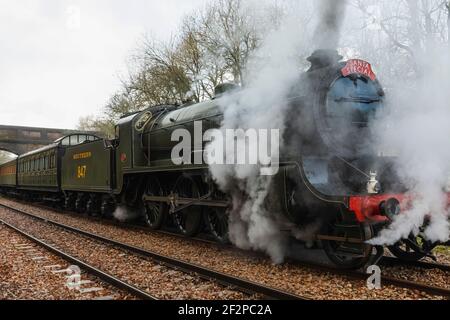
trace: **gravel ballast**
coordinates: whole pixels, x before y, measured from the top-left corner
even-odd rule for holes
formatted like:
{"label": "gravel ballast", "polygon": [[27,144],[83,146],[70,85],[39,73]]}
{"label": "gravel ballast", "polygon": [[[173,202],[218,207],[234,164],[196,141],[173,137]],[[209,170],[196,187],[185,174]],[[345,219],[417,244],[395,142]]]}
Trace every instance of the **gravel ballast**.
{"label": "gravel ballast", "polygon": [[[62,271],[72,266],[68,262],[53,254],[3,224],[0,224],[0,268],[0,299],[41,300],[89,300],[94,299],[117,300],[123,300],[134,299],[134,297],[103,282],[99,279],[82,271],[80,279],[84,283],[77,288],[69,288],[68,283],[75,283],[77,279],[69,282],[67,277],[70,273]],[[91,292],[82,293],[85,289],[99,288]]]}
{"label": "gravel ballast", "polygon": [[148,292],[159,299],[248,299],[257,298],[235,290],[227,288],[212,281],[202,279],[197,276],[174,270],[154,262],[146,258],[132,254],[108,245],[45,223],[41,221],[0,208],[0,218],[26,232],[48,243],[52,243],[61,250],[93,266],[143,290]]}
{"label": "gravel ballast", "polygon": [[[224,247],[194,241],[164,234],[141,230],[124,228],[92,220],[86,217],[56,213],[50,210],[39,208],[9,200],[1,199],[1,202],[23,210],[109,238],[152,251],[211,268],[217,271],[226,273],[305,296],[318,299],[438,299],[443,297],[434,296],[415,290],[385,285],[381,290],[369,290],[363,280],[352,279],[334,274],[315,270],[288,263],[280,265],[274,265],[267,259]],[[448,284],[448,274],[439,275],[433,270],[418,270],[417,273],[429,272],[435,277],[429,277],[425,280],[433,279],[433,284],[437,286],[437,282],[441,282],[440,286],[445,288]],[[396,271],[389,271],[389,277]]]}

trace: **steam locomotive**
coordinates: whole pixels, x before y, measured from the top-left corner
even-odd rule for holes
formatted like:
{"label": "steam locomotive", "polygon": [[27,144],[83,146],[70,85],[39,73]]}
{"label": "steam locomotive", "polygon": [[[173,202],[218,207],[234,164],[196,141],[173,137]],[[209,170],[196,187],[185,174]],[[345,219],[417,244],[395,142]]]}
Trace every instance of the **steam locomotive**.
{"label": "steam locomotive", "polygon": [[[344,61],[334,50],[318,50],[308,59],[312,67],[301,75],[288,98],[289,114],[284,135],[286,146],[282,151],[279,173],[274,177],[267,201],[277,206],[281,215],[295,226],[301,228],[319,221],[321,226],[314,237],[333,263],[343,268],[358,268],[381,255],[384,249],[377,246],[377,254],[367,242],[404,209],[405,190],[392,168],[392,159],[367,148],[371,145],[368,123],[383,105],[384,92],[369,63],[361,60]],[[170,154],[177,143],[170,138],[174,130],[182,128],[194,132],[194,121],[202,121],[204,131],[221,126],[223,115],[220,106],[230,86],[220,86],[216,98],[202,103],[179,106],[163,105],[122,117],[115,127],[115,139],[109,140],[88,134],[76,134],[64,137],[43,148],[21,155],[16,160],[0,165],[0,190],[4,193],[30,199],[42,199],[62,205],[67,209],[94,215],[111,216],[117,206],[125,206],[139,212],[150,229],[158,229],[171,225],[187,236],[193,236],[203,230],[209,232],[219,241],[227,241],[229,197],[217,187],[206,164],[174,164]],[[388,248],[399,258],[416,261],[429,254],[435,245],[412,236]],[[192,156],[205,148],[192,145]]]}

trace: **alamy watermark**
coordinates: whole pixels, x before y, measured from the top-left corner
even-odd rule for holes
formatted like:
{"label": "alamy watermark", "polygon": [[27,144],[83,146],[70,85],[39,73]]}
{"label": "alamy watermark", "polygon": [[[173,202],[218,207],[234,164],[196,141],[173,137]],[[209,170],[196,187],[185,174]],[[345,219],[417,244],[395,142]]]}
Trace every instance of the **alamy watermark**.
{"label": "alamy watermark", "polygon": [[81,270],[78,266],[74,265],[68,266],[67,273],[68,274],[67,279],[66,285],[70,290],[77,289],[75,290],[80,290],[81,282]]}
{"label": "alamy watermark", "polygon": [[367,280],[367,286],[369,290],[372,290],[377,289],[377,290],[381,289],[381,268],[376,265],[372,265],[367,268],[366,273],[371,275]]}
{"label": "alamy watermark", "polygon": [[194,138],[188,129],[177,129],[172,132],[171,141],[180,142],[173,147],[171,155],[172,162],[176,165],[190,164],[203,165],[201,164],[216,165],[255,165],[259,166],[261,175],[274,175],[278,173],[279,167],[280,134],[279,129],[227,129],[223,130],[215,129],[206,130],[203,134],[203,126],[202,121],[194,121]]}

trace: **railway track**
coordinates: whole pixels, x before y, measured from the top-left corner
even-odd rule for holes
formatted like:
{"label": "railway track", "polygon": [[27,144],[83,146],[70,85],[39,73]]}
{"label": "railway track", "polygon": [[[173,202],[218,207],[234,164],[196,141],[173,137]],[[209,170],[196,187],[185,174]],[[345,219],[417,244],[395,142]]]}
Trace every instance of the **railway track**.
{"label": "railway track", "polygon": [[[109,239],[81,230],[69,226],[63,225],[58,222],[49,220],[24,211],[0,204],[0,206],[31,216],[68,229],[72,229],[76,232],[84,234],[134,252],[151,258],[188,272],[191,271],[201,274],[204,272],[203,276],[207,278],[215,278],[222,283],[239,287],[245,290],[246,284],[241,282],[243,279],[228,279],[228,275],[208,269],[195,265],[150,252],[144,249],[128,245],[124,243]],[[422,291],[434,295],[450,297],[450,290],[446,288],[438,287],[417,282],[397,278],[389,276],[382,276],[382,284]],[[337,269],[333,267],[321,264],[310,262],[296,261],[289,261],[293,264],[308,268],[349,277],[365,281],[369,277],[366,273],[359,271]],[[445,271],[449,271],[449,266],[435,263],[421,262],[416,262],[410,263],[401,261],[395,258],[386,257],[382,259],[382,264],[392,265],[393,264],[399,264],[430,269],[436,268]],[[143,230],[149,232],[149,229],[138,225],[117,223],[113,221],[89,217],[91,219],[109,224],[115,226]],[[195,238],[191,240],[218,246],[225,248],[231,248],[227,245],[222,245],[210,240]],[[283,292],[281,296],[272,298],[287,299],[299,298],[297,297],[282,296],[287,292]],[[183,236],[163,231],[156,231],[156,232],[178,237]],[[66,211],[57,210],[45,206],[44,209],[61,213]],[[252,283],[251,287],[258,284]],[[264,289],[263,292],[270,293]]]}
{"label": "railway track", "polygon": [[[443,296],[449,298],[450,296],[450,289],[428,285],[420,282],[418,282],[396,278],[395,277],[382,275],[381,278],[382,285],[391,285],[404,288],[422,291],[434,295]],[[323,271],[342,275],[357,279],[366,280],[369,275],[361,271],[353,270],[346,270],[334,268],[323,264],[308,262],[296,261],[293,263],[306,267],[317,269]]]}
{"label": "railway track", "polygon": [[[176,237],[182,239],[186,239],[186,237],[178,233],[165,230],[152,230],[140,223],[134,223],[120,222],[116,220],[111,220],[94,216],[83,215],[82,217],[86,219],[110,225],[116,227],[155,233]],[[389,256],[384,256],[380,262],[381,265],[390,266],[404,266],[421,268],[426,269],[438,269],[446,272],[450,272],[450,265],[432,262],[420,261],[409,261],[401,260],[397,258]],[[228,249],[232,248],[235,250],[249,252],[235,247],[229,244],[220,243],[206,237],[191,237],[189,240],[216,246]],[[32,205],[45,210],[50,210],[56,213],[69,214],[75,217],[80,217],[79,213],[74,212],[47,206],[45,204],[37,203],[33,203]],[[256,252],[250,252],[256,256],[263,256]],[[26,205],[30,205],[29,203],[25,203]],[[295,263],[296,260],[290,262]],[[317,265],[320,266],[326,266],[322,265]]]}
{"label": "railway track", "polygon": [[450,265],[432,262],[422,261],[409,261],[401,260],[397,258],[393,257],[388,257],[386,256],[381,259],[381,264],[389,266],[396,266],[401,265],[405,266],[421,268],[426,269],[438,269],[446,272],[450,272]]}
{"label": "railway track", "polygon": [[112,286],[125,291],[139,298],[147,300],[158,300],[155,297],[145,292],[134,286],[129,284],[114,276],[104,272],[100,270],[94,266],[75,257],[69,254],[64,252],[55,246],[37,238],[21,229],[7,222],[0,218],[0,224],[4,225],[33,242],[42,247],[48,251],[77,266],[85,270],[91,274],[99,278]]}
{"label": "railway track", "polygon": [[[173,269],[188,273],[194,273],[207,280],[213,280],[225,286],[233,287],[248,294],[258,294],[270,299],[295,300],[310,300],[310,298],[301,296],[257,283],[239,278],[204,267],[160,254],[98,235],[55,221],[35,215],[29,212],[12,207],[1,203],[0,207],[46,223],[57,227],[113,246],[152,260]],[[114,282],[121,280],[117,279],[108,278],[109,275],[71,256],[67,255],[58,249],[44,243],[38,239],[9,224],[6,224],[34,241],[39,241],[51,251],[65,257],[70,261],[84,267],[96,275],[104,277],[105,281],[110,281]],[[129,285],[131,291],[134,287]],[[150,299],[149,295],[146,299]],[[124,282],[123,285],[128,285]],[[121,285],[118,281],[118,285]]]}

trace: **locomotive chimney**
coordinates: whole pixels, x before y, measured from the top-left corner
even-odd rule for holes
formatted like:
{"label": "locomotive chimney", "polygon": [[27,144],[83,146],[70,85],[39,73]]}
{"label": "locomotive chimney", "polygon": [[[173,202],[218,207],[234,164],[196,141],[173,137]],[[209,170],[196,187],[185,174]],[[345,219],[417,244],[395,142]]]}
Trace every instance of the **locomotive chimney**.
{"label": "locomotive chimney", "polygon": [[312,55],[306,59],[311,63],[311,68],[308,70],[309,72],[318,69],[330,66],[336,64],[343,58],[342,56],[338,54],[337,50],[327,49],[321,49],[314,51]]}

